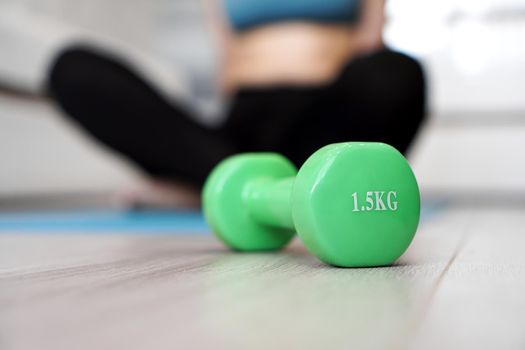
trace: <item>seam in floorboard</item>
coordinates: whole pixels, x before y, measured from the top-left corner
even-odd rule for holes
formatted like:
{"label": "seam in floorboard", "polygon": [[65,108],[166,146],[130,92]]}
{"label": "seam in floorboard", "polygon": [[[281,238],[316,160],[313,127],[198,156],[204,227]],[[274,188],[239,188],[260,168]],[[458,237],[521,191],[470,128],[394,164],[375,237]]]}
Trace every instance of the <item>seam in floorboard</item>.
{"label": "seam in floorboard", "polygon": [[464,234],[460,238],[451,256],[448,260],[445,266],[438,276],[432,287],[430,292],[423,301],[421,307],[414,318],[411,325],[407,329],[407,334],[404,338],[405,342],[400,341],[400,343],[395,349],[408,349],[412,346],[415,336],[423,323],[431,307],[435,296],[445,277],[458,256],[465,246],[467,241],[470,237],[470,231],[468,228],[468,223],[471,219],[471,215],[469,215],[466,220],[465,226],[463,230]]}

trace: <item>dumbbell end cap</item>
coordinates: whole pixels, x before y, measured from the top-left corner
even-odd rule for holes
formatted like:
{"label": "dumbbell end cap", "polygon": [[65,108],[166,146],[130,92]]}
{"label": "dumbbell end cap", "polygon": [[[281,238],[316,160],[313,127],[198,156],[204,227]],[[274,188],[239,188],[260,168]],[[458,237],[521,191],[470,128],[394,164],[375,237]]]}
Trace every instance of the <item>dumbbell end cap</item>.
{"label": "dumbbell end cap", "polygon": [[329,145],[314,153],[300,169],[295,182],[292,197],[292,215],[298,234],[310,252],[328,264],[344,267],[388,266],[402,255],[412,241],[418,225],[420,213],[420,196],[416,179],[407,161],[394,147],[381,143],[350,142]]}
{"label": "dumbbell end cap", "polygon": [[258,179],[274,180],[296,176],[297,171],[294,165],[283,156],[273,153],[247,153],[230,157],[221,162],[212,172],[206,181],[203,192],[203,210],[207,221],[216,235],[230,248],[241,251],[258,251],[279,249],[288,243],[295,234],[293,230],[265,225],[255,221],[249,210],[245,197],[248,186]]}

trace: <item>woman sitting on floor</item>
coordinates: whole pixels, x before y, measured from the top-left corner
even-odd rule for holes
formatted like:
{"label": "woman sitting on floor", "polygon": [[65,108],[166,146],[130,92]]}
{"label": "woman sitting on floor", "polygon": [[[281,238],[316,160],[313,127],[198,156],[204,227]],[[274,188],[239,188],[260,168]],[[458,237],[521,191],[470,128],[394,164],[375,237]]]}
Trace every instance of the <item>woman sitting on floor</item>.
{"label": "woman sitting on floor", "polygon": [[223,67],[220,86],[231,103],[224,124],[217,128],[201,125],[181,107],[168,102],[148,83],[117,59],[83,46],[70,47],[59,54],[52,67],[49,78],[50,90],[61,108],[98,140],[129,158],[156,179],[168,180],[162,190],[174,188],[171,184],[184,183],[198,191],[211,170],[223,158],[239,152],[269,151],[282,153],[299,166],[316,150],[326,144],[343,141],[379,141],[389,143],[405,154],[425,117],[425,80],[421,66],[412,58],[384,47],[382,39],[384,16],[384,0],[224,0],[206,3],[210,19],[223,49]]}

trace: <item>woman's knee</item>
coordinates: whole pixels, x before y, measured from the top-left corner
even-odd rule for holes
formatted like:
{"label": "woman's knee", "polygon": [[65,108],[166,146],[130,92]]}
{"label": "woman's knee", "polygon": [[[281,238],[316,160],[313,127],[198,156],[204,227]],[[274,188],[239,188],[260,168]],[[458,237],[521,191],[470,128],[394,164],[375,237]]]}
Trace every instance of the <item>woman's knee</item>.
{"label": "woman's knee", "polygon": [[360,139],[375,140],[390,143],[401,151],[405,152],[425,119],[426,113],[426,87],[424,70],[420,63],[406,55],[386,50],[368,56],[359,58],[349,64],[344,71],[336,87],[337,100],[349,107],[343,111],[348,111],[346,121],[350,128]]}
{"label": "woman's knee", "polygon": [[356,102],[362,111],[367,111],[371,118],[375,118],[386,126],[394,122],[402,122],[406,124],[413,124],[414,128],[418,127],[425,118],[427,98],[425,75],[422,65],[415,59],[403,54],[389,50],[385,50],[368,56],[359,58],[349,64],[343,73],[339,85],[340,93],[346,94],[346,98]]}
{"label": "woman's knee", "polygon": [[416,59],[401,53],[388,50],[385,50],[366,57],[359,58],[355,62],[353,69],[360,72],[363,76],[360,82],[362,90],[370,95],[380,98],[386,102],[401,103],[414,102],[423,103],[426,96],[426,80],[424,70],[422,66]]}
{"label": "woman's knee", "polygon": [[424,80],[424,70],[419,61],[412,57],[400,52],[389,50],[383,50],[372,55],[370,59],[371,64],[381,66],[384,70],[391,71],[396,71],[403,74],[405,78],[408,78],[420,80]]}
{"label": "woman's knee", "polygon": [[58,54],[50,66],[48,78],[48,86],[51,93],[57,97],[61,97],[64,93],[73,91],[80,87],[93,82],[100,69],[102,59],[92,50],[80,47],[76,47],[66,49]]}
{"label": "woman's knee", "polygon": [[73,102],[76,104],[88,103],[95,100],[105,100],[118,93],[121,86],[126,84],[129,79],[130,74],[124,66],[116,59],[91,48],[82,46],[76,46],[64,50],[58,54],[49,69],[48,82],[48,87],[52,96],[56,99],[58,103],[63,105]]}
{"label": "woman's knee", "polygon": [[411,57],[401,53],[390,51],[385,53],[384,63],[385,71],[385,81],[393,95],[404,101],[418,104],[425,105],[426,101],[426,79],[424,70],[419,61]]}

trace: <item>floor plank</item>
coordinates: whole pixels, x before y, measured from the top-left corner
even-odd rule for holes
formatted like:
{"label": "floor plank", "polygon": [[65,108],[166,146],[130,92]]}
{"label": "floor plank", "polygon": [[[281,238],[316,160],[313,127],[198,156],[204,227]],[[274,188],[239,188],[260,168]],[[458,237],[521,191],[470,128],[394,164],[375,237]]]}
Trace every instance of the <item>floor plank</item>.
{"label": "floor plank", "polygon": [[467,235],[456,257],[446,272],[419,333],[414,341],[414,348],[439,349],[525,349],[525,255],[523,251],[525,244],[525,212],[521,209],[506,208],[498,210],[477,209],[470,214],[472,218],[466,228]]}
{"label": "floor plank", "polygon": [[199,349],[219,348],[232,349],[260,348],[317,349],[321,348],[340,349],[395,349],[406,348],[416,333],[439,283],[457,251],[466,218],[462,213],[451,212],[425,221],[408,252],[392,267],[364,269],[339,269],[326,266],[311,257],[297,241],[283,253],[238,254],[228,251],[214,239],[205,235],[194,236],[56,235],[0,235],[0,344],[3,349],[116,349],[170,348]]}

